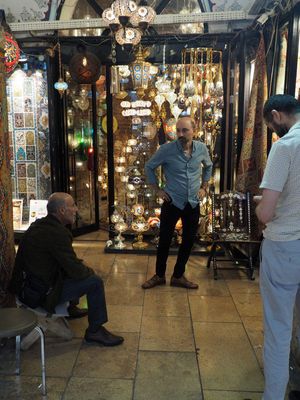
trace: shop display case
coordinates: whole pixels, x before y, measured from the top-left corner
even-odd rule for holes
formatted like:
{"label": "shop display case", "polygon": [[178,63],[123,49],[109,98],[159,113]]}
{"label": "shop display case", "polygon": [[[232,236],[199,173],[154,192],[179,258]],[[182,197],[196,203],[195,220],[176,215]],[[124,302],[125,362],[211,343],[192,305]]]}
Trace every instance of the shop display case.
{"label": "shop display case", "polygon": [[107,214],[108,210],[107,201],[107,194],[108,186],[107,177],[108,173],[107,168],[107,142],[106,137],[107,133],[106,122],[106,101],[105,68],[103,67],[99,78],[95,84],[79,84],[72,80],[70,73],[66,70],[66,78],[68,85],[68,89],[66,95],[66,123],[68,164],[67,169],[68,191],[74,199],[78,208],[77,219],[72,229],[78,230],[90,227],[98,227],[101,223],[105,226],[108,222]]}
{"label": "shop display case", "polygon": [[[211,183],[219,192],[220,182],[221,132],[224,102],[222,52],[207,48],[192,48],[182,50],[182,63],[155,65],[147,62],[148,50],[140,47],[137,52],[135,60],[128,66],[113,66],[111,72],[111,85],[113,116],[113,136],[114,172],[113,176],[114,186],[113,211],[110,216],[110,226],[112,241],[108,250],[144,249],[157,243],[157,234],[159,225],[160,201],[148,184],[145,174],[145,164],[161,144],[176,140],[176,122],[179,116],[191,115],[196,121],[195,140],[202,140],[207,146],[214,165]],[[199,227],[202,238],[209,234],[210,197],[206,197],[201,204],[201,219]],[[174,245],[179,244],[181,237],[181,226],[179,221],[174,238]],[[159,186],[164,187],[163,172],[159,168],[158,173]],[[127,237],[126,243],[121,237],[121,233]],[[142,235],[148,239],[143,242]]]}
{"label": "shop display case", "polygon": [[35,218],[45,215],[46,211],[44,202],[49,196],[51,192],[50,148],[49,129],[47,77],[45,63],[41,63],[39,68],[29,68],[28,63],[21,69],[16,69],[7,81],[8,128],[10,151],[10,158],[13,200],[14,226],[15,231],[24,231]]}

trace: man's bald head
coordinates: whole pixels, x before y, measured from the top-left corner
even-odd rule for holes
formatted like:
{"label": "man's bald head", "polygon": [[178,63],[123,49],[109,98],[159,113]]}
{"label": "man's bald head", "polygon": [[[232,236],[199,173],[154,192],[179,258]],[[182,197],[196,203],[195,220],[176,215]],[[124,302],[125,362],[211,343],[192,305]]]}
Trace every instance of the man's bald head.
{"label": "man's bald head", "polygon": [[55,214],[61,207],[65,207],[66,203],[66,200],[71,197],[68,193],[62,192],[56,192],[52,194],[51,194],[48,200],[47,208],[48,214]]}
{"label": "man's bald head", "polygon": [[191,128],[192,126],[193,131],[195,130],[196,126],[194,119],[188,116],[183,116],[185,117],[180,117],[177,122],[178,125],[179,122],[183,122],[189,124],[190,124]]}

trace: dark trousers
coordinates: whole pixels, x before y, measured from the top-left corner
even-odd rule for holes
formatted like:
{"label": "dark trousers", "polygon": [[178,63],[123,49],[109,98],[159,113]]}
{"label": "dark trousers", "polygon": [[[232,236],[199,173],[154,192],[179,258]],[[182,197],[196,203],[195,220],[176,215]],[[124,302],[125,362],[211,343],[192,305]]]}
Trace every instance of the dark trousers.
{"label": "dark trousers", "polygon": [[92,275],[87,278],[82,280],[68,279],[64,281],[60,302],[73,301],[84,295],[87,295],[89,330],[91,331],[95,331],[103,324],[107,321],[107,313],[104,286],[102,279],[96,275]]}
{"label": "dark trousers", "polygon": [[165,275],[167,260],[170,246],[176,223],[181,217],[183,226],[182,242],[179,248],[176,264],[175,265],[173,274],[175,278],[179,278],[184,274],[186,262],[187,262],[194,242],[197,231],[200,213],[200,210],[198,205],[194,208],[188,203],[183,210],[180,209],[169,203],[164,202],[161,209],[160,222],[160,232],[159,243],[157,251],[156,270],[156,274],[161,277]]}

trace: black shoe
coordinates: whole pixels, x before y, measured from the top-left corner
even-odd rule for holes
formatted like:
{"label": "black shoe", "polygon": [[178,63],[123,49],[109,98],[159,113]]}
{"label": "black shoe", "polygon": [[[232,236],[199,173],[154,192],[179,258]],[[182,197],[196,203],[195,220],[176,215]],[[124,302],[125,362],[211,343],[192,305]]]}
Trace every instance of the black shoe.
{"label": "black shoe", "polygon": [[84,317],[88,315],[88,309],[84,308],[82,308],[82,309],[73,304],[70,304],[67,310],[69,314],[70,315],[65,318],[70,319],[75,319]]}
{"label": "black shoe", "polygon": [[289,395],[289,400],[300,400],[300,391],[298,391],[294,390],[290,392]]}
{"label": "black shoe", "polygon": [[95,332],[91,332],[87,329],[84,337],[86,342],[88,343],[95,342],[103,345],[104,346],[114,346],[119,345],[124,342],[124,338],[120,336],[115,335],[111,333],[105,328],[102,326]]}

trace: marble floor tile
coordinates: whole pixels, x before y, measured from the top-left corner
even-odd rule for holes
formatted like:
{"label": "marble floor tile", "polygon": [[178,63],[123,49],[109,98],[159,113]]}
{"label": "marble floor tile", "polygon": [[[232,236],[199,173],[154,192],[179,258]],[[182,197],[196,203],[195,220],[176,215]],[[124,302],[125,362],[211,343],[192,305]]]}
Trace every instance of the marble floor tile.
{"label": "marble floor tile", "polygon": [[124,336],[124,341],[121,345],[112,347],[105,347],[95,344],[83,344],[76,362],[73,372],[73,376],[82,378],[86,377],[90,378],[121,379],[133,379],[135,375],[136,364],[138,345],[138,334],[131,333],[113,332]]}
{"label": "marble floor tile", "polygon": [[[214,280],[213,277],[205,278],[204,278],[200,276],[196,281],[199,285],[199,287],[197,291],[192,290],[188,291],[189,296],[230,296],[230,293],[227,286],[225,281],[220,279],[221,280]],[[188,272],[186,275],[188,279],[192,279],[192,278]]]}
{"label": "marble floor tile", "polygon": [[242,324],[243,323],[216,323],[194,322],[194,332],[197,348],[199,348],[198,357],[203,389],[206,390],[215,390],[256,391],[262,391],[263,387],[263,376],[252,347]]}
{"label": "marble floor tile", "polygon": [[144,291],[141,287],[141,284],[145,281],[145,276],[142,274],[135,274],[115,273],[111,274],[106,282],[105,290],[106,296],[106,300],[107,304],[116,305],[126,305],[139,306],[143,305],[144,295]]}
{"label": "marble floor tile", "polygon": [[[8,377],[0,376],[0,399],[7,400],[42,400],[46,398],[42,396],[41,391],[38,387],[41,383],[41,377],[29,377],[20,375],[22,376],[10,376]],[[51,378],[47,376],[46,378],[47,396],[47,400],[61,400],[64,391],[67,383],[67,379],[61,378]]]}
{"label": "marble floor tile", "polygon": [[239,315],[237,312],[235,305],[231,297],[224,297],[202,296],[190,296],[189,301],[191,309],[192,319],[193,321],[212,322],[241,322]]}
{"label": "marble floor tile", "polygon": [[202,395],[196,359],[195,354],[183,353],[177,353],[143,352],[139,353],[136,379],[133,400],[202,400]]}
{"label": "marble floor tile", "polygon": [[64,396],[64,400],[128,400],[132,400],[133,382],[132,380],[110,379],[106,379],[84,378],[73,377],[69,382]]}
{"label": "marble floor tile", "polygon": [[186,291],[179,293],[174,291],[172,292],[164,292],[160,291],[146,290],[145,293],[143,312],[143,316],[156,317],[166,316],[171,317],[190,317],[190,313],[187,295]]}
{"label": "marble floor tile", "polygon": [[238,311],[241,317],[257,317],[262,318],[263,312],[262,305],[262,301],[260,295],[255,293],[232,293],[232,297]]}
{"label": "marble floor tile", "polygon": [[68,321],[74,336],[73,335],[74,338],[83,339],[85,332],[88,326],[88,318],[86,317],[82,317],[84,318],[80,318],[71,320]]}
{"label": "marble floor tile", "polygon": [[123,273],[142,273],[146,274],[147,273],[148,263],[148,256],[142,255],[144,256],[138,255],[122,254],[124,255],[117,255],[115,259],[115,261],[113,265],[113,270],[114,272]]}
{"label": "marble floor tile", "polygon": [[259,284],[259,278],[257,278],[253,281],[246,279],[226,279],[226,283],[231,293],[246,293],[244,294],[253,293],[260,293]]}
{"label": "marble floor tile", "polygon": [[[69,377],[72,375],[72,371],[82,343],[82,339],[74,339],[70,341],[63,341],[62,339],[55,337],[48,337],[46,340],[45,352],[46,356],[46,369],[47,377]],[[22,374],[30,376],[33,375],[37,376],[41,373],[40,360],[40,346],[38,341],[28,350],[21,353],[21,362]]]}
{"label": "marble floor tile", "polygon": [[141,327],[142,310],[143,312],[142,306],[112,305],[107,305],[108,313],[108,321],[105,326],[111,331],[134,332],[139,332]]}
{"label": "marble floor tile", "polygon": [[149,317],[143,316],[142,321],[139,350],[166,351],[195,352],[195,347],[190,318],[176,317]]}
{"label": "marble floor tile", "polygon": [[261,400],[262,396],[262,392],[244,392],[224,391],[204,391],[204,400]]}
{"label": "marble floor tile", "polygon": [[253,347],[260,366],[263,370],[263,320],[259,318],[255,317],[243,317],[242,320],[245,329],[248,336]]}

